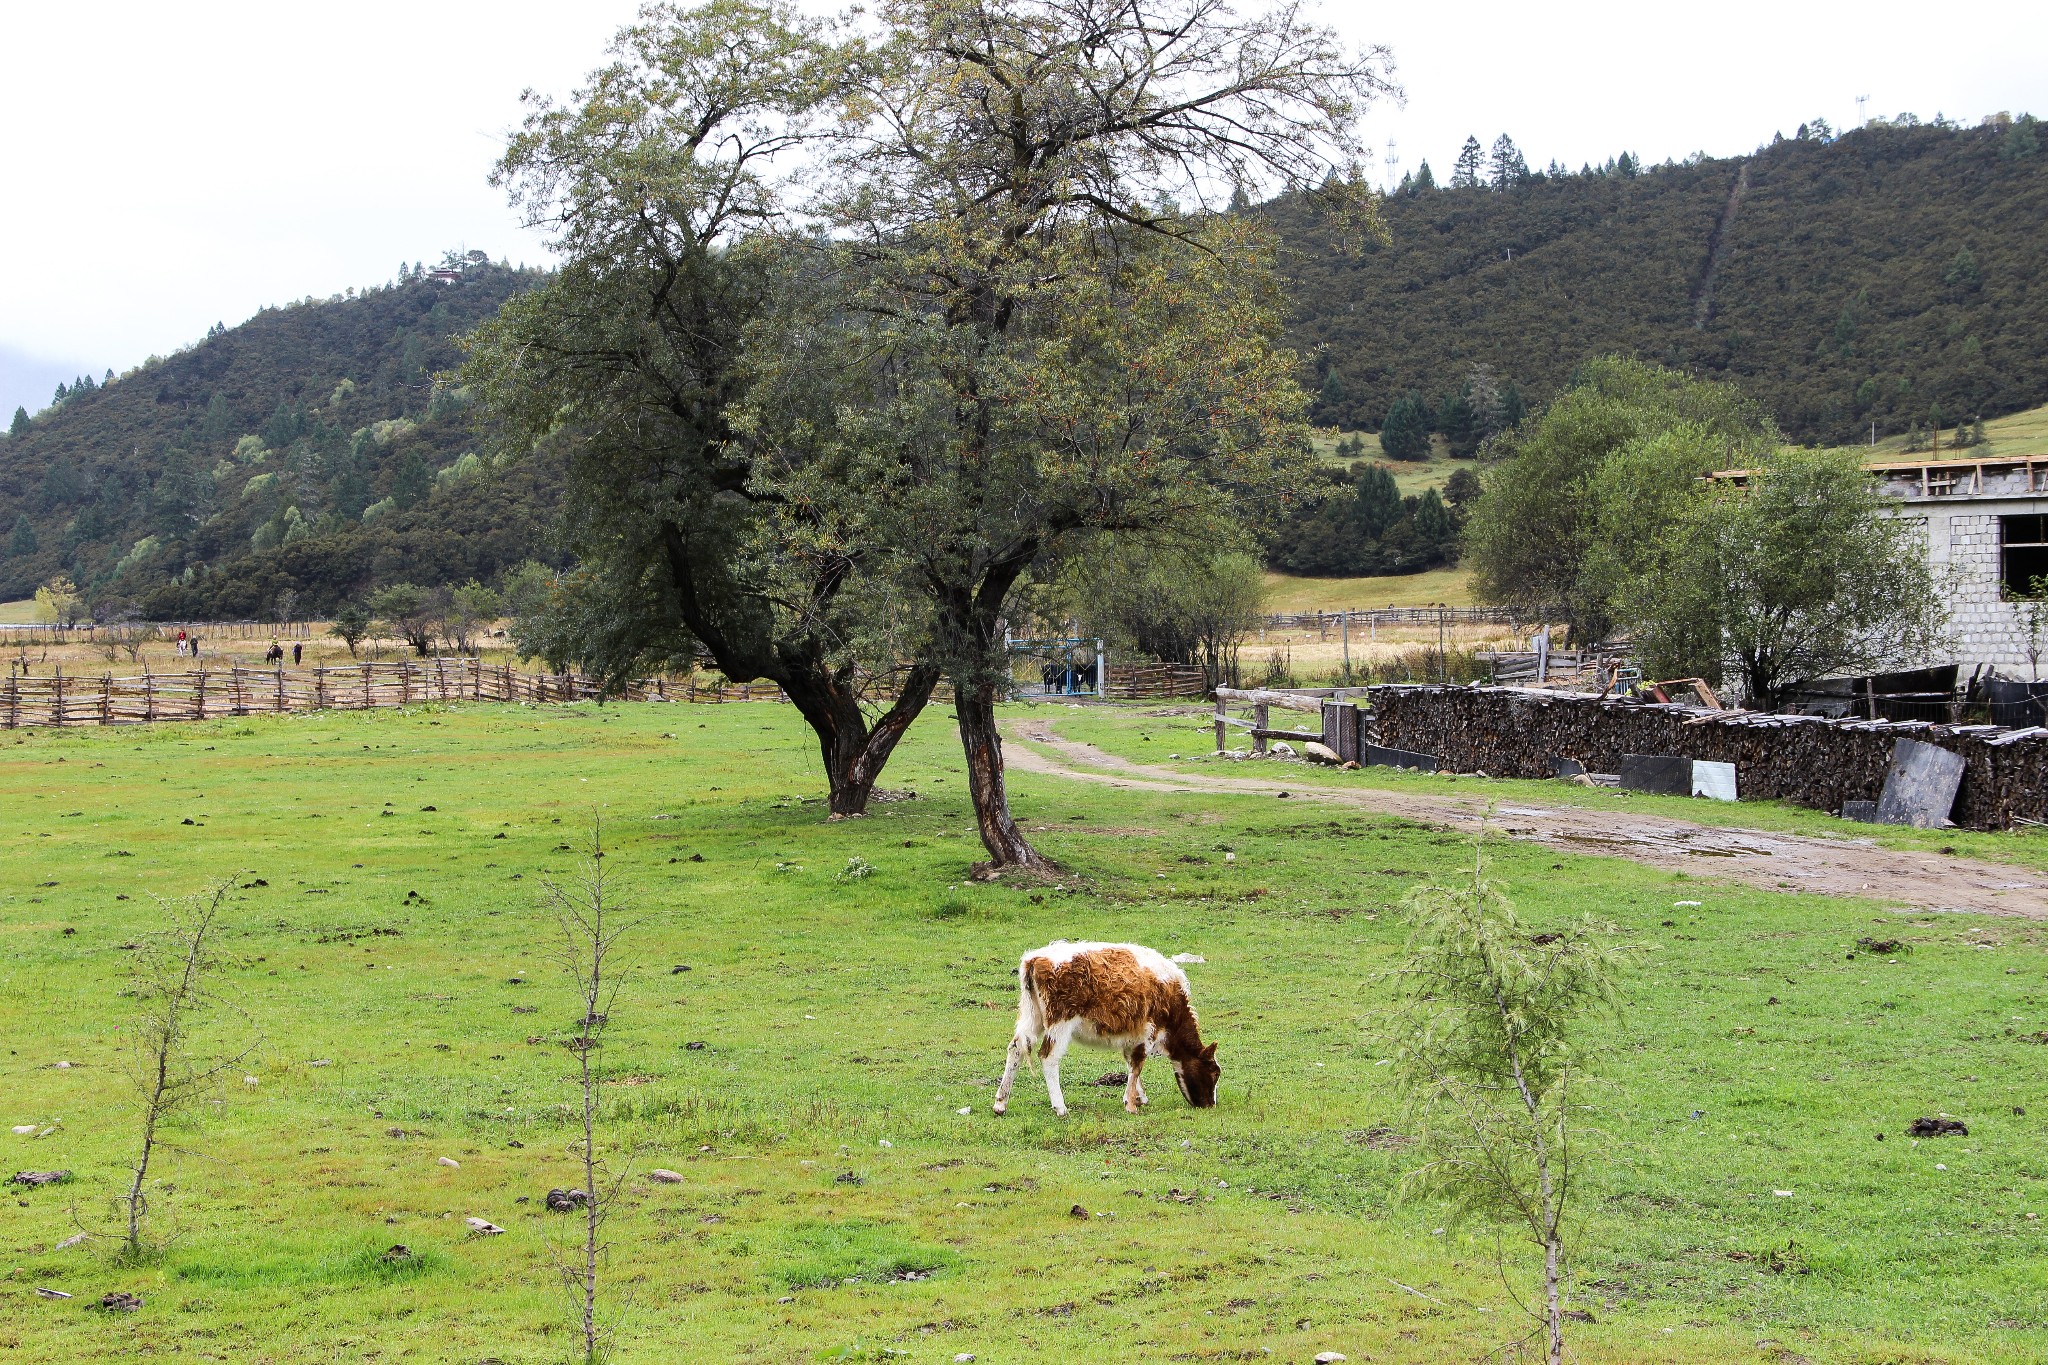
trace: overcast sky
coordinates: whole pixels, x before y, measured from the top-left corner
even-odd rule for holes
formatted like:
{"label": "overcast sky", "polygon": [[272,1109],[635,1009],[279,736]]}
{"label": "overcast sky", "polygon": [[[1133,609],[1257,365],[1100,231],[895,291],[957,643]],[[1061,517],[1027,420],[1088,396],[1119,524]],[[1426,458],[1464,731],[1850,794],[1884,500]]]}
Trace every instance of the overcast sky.
{"label": "overcast sky", "polygon": [[[0,6],[0,188],[0,413],[46,404],[57,379],[126,368],[199,338],[213,321],[240,322],[262,305],[389,280],[401,261],[432,260],[453,246],[537,264],[546,257],[484,179],[527,85],[566,94],[636,8],[634,0],[361,0],[343,7],[265,3],[10,0]],[[1969,123],[1996,110],[2048,112],[2048,4],[1993,0],[1953,12],[1902,4],[1543,5],[1324,3],[1319,14],[1354,38],[1392,46],[1408,103],[1374,112],[1367,136],[1381,153],[1393,138],[1403,170],[1427,157],[1441,180],[1466,135],[1512,134],[1532,164],[1598,162],[1625,149],[1653,162],[1694,152],[1740,154],[1816,115],[1847,127],[1867,94],[1869,114],[1942,113]]]}

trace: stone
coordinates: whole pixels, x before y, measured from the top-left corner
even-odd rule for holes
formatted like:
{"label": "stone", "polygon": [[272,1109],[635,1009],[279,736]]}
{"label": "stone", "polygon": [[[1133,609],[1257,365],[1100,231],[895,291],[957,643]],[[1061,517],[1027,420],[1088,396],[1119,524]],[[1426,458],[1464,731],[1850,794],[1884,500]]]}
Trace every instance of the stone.
{"label": "stone", "polygon": [[452,1168],[459,1168],[461,1163],[457,1160],[443,1156],[438,1159],[438,1164],[445,1167]]}
{"label": "stone", "polygon": [[1927,828],[1938,828],[1946,822],[1953,807],[1966,763],[1962,756],[1954,751],[1916,740],[1902,738],[1896,741],[1876,813],[1878,823]]}
{"label": "stone", "polygon": [[485,1236],[502,1234],[505,1230],[487,1220],[477,1217],[466,1217],[464,1221],[474,1235]]}
{"label": "stone", "polygon": [[101,1309],[109,1311],[135,1312],[144,1305],[144,1300],[136,1295],[121,1291],[113,1291],[103,1296],[98,1305]]}
{"label": "stone", "polygon": [[1308,741],[1302,747],[1302,754],[1312,761],[1333,766],[1341,766],[1345,760],[1333,749],[1317,741]]}
{"label": "stone", "polygon": [[1623,754],[1619,770],[1619,784],[1622,789],[1644,793],[1690,796],[1693,790],[1692,760],[1683,756],[1661,755]]}
{"label": "stone", "polygon": [[1315,1365],[1333,1365],[1337,1362],[1344,1362],[1349,1359],[1344,1353],[1333,1351],[1326,1351],[1317,1354],[1314,1358]]}
{"label": "stone", "polygon": [[71,1173],[68,1169],[55,1171],[24,1171],[15,1173],[9,1182],[31,1188],[60,1183],[69,1180]]}
{"label": "stone", "polygon": [[1182,952],[1173,955],[1170,959],[1173,963],[1182,964],[1206,964],[1206,959],[1201,954]]}
{"label": "stone", "polygon": [[664,1168],[655,1168],[648,1173],[649,1178],[657,1183],[670,1184],[678,1184],[683,1182],[684,1178],[680,1173]]}

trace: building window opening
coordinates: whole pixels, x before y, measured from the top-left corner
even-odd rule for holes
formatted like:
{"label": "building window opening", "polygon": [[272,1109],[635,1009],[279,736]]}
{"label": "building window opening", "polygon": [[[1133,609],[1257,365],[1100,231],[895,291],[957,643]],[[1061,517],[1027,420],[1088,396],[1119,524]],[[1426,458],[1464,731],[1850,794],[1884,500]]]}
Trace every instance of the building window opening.
{"label": "building window opening", "polygon": [[2001,577],[2002,595],[2008,598],[2036,596],[2036,584],[2048,579],[2048,515],[2030,514],[2000,517],[2002,558]]}

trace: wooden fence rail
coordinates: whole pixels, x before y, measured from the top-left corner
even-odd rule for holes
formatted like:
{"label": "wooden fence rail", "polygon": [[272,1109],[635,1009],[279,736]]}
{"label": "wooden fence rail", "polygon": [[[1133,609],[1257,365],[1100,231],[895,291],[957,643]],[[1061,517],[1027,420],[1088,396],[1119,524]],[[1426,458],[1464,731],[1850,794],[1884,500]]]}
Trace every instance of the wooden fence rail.
{"label": "wooden fence rail", "polygon": [[[137,676],[89,675],[9,676],[0,688],[0,728],[94,726],[316,711],[398,707],[422,702],[487,701],[544,704],[600,699],[600,684],[578,675],[530,674],[472,659],[385,661],[294,670],[235,667]],[[616,696],[620,700],[712,703],[787,700],[773,684],[703,684],[655,678],[631,683]]]}

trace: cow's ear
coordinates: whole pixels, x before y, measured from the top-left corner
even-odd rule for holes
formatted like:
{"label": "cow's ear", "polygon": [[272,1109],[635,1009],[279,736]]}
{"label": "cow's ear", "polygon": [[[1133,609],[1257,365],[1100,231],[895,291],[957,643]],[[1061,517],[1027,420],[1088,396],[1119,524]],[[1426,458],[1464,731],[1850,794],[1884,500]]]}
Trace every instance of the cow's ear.
{"label": "cow's ear", "polygon": [[1217,1050],[1217,1044],[1212,1042],[1203,1049],[1201,1056],[1204,1060],[1213,1060]]}

